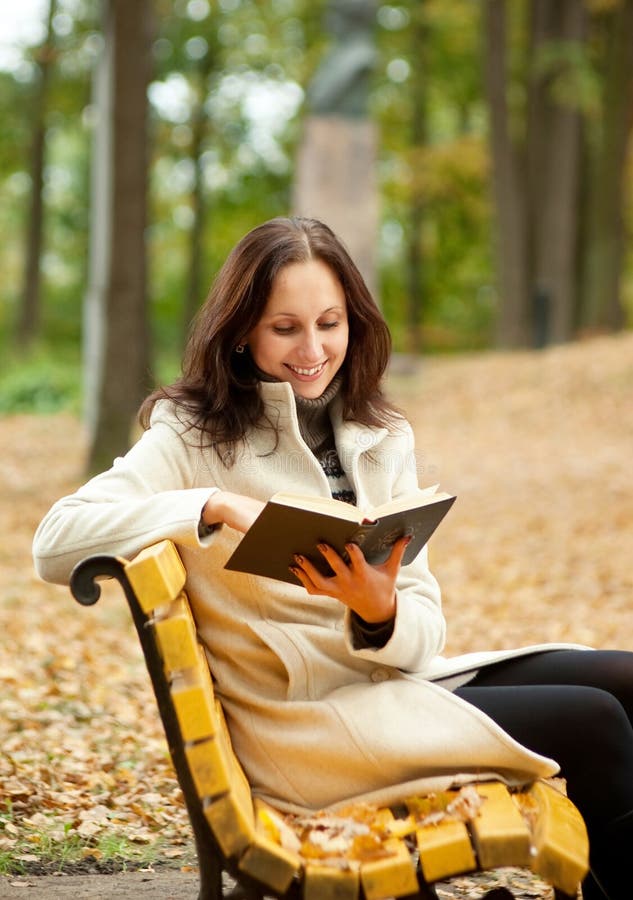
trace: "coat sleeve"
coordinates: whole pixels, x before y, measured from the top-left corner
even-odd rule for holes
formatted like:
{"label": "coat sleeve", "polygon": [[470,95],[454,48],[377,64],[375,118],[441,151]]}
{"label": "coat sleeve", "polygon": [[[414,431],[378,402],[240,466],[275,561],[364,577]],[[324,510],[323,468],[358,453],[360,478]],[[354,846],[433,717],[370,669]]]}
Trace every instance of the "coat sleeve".
{"label": "coat sleeve", "polygon": [[[401,568],[396,585],[396,613],[393,631],[388,641],[381,647],[356,646],[354,639],[350,611],[346,612],[345,620],[346,640],[348,648],[353,655],[370,660],[380,665],[390,666],[412,672],[424,670],[429,661],[442,652],[446,637],[446,625],[441,606],[441,594],[439,586],[428,567],[428,550],[425,546],[410,564]],[[390,499],[396,499],[416,491],[418,487],[413,434],[407,422],[399,439],[400,447],[385,454],[386,459],[400,458],[402,462],[394,473]]]}
{"label": "coat sleeve", "polygon": [[213,541],[213,535],[200,538],[198,528],[202,509],[215,488],[209,476],[209,487],[193,487],[199,450],[185,439],[174,415],[159,413],[153,417],[151,426],[125,456],[115,460],[111,469],[93,478],[71,495],[57,501],[43,519],[34,535],[33,554],[36,571],[45,581],[67,584],[74,565],[90,554],[103,553],[131,558],[142,549],[159,540],[170,539],[182,545],[205,546]]}

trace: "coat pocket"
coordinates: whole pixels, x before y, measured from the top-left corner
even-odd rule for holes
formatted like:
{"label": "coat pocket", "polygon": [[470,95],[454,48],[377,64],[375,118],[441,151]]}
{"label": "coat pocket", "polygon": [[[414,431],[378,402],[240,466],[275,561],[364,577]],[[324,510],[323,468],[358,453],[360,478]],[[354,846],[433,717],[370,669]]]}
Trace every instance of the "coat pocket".
{"label": "coat pocket", "polygon": [[288,631],[280,625],[267,620],[261,620],[247,623],[251,629],[281,664],[286,673],[287,681],[286,700],[303,700],[308,699],[308,671],[305,656]]}

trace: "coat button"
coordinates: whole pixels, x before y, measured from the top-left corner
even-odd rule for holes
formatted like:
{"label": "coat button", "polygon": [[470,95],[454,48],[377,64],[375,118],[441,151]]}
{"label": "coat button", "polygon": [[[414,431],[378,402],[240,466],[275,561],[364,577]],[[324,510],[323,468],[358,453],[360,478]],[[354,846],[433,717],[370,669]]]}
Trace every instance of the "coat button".
{"label": "coat button", "polygon": [[385,668],[376,668],[371,672],[370,677],[373,683],[380,683],[386,681],[390,679],[390,675],[389,671]]}

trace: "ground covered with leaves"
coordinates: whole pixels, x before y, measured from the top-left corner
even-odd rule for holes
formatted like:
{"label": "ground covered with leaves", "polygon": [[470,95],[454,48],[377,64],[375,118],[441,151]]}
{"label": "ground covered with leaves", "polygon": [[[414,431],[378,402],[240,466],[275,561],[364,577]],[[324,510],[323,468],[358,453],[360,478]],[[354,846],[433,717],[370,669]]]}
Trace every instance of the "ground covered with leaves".
{"label": "ground covered with leaves", "polygon": [[[633,334],[600,338],[538,352],[492,353],[417,361],[396,360],[389,379],[391,395],[408,414],[417,434],[420,483],[439,483],[459,498],[431,543],[431,564],[442,585],[449,627],[448,653],[560,640],[604,647],[633,649],[633,566],[633,495],[630,470],[633,445]],[[85,447],[81,424],[69,414],[49,416],[17,416],[0,419],[0,620],[0,872],[8,872],[1,886],[55,870],[98,872],[122,867],[158,872],[163,866],[187,871],[195,862],[187,818],[170,762],[141,655],[124,603],[114,587],[105,586],[102,600],[92,608],[77,607],[66,588],[42,584],[33,571],[29,552],[33,530],[52,502],[81,483]],[[538,896],[531,884],[523,896]]]}

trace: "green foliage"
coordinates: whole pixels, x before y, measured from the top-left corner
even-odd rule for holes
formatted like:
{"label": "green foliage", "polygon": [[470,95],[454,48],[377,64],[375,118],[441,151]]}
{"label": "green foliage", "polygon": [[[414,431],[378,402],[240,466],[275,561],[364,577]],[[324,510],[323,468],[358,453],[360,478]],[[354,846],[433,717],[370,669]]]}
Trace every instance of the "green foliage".
{"label": "green foliage", "polygon": [[[64,822],[59,813],[39,814],[37,825],[32,825],[16,839],[11,849],[0,851],[0,876],[13,875],[24,875],[28,873],[29,863],[36,863],[39,869],[43,866],[60,873],[82,863],[87,859],[92,859],[108,869],[114,864],[117,869],[124,871],[129,867],[147,866],[160,858],[162,847],[161,837],[157,835],[156,840],[140,846],[125,835],[124,829],[112,830],[90,837],[84,837],[76,830],[72,821]],[[9,806],[5,813],[0,814],[0,826],[4,827],[13,823],[13,814]]]}
{"label": "green foliage", "polygon": [[[150,89],[155,140],[151,174],[152,224],[149,236],[152,318],[158,352],[180,352],[190,316],[185,297],[191,291],[194,310],[203,300],[211,280],[234,243],[257,222],[289,211],[292,164],[296,131],[292,123],[302,94],[298,81],[306,75],[306,23],[295,14],[304,5],[294,1],[266,4],[244,1],[222,4],[159,3],[159,34],[154,46],[155,78]],[[196,228],[202,229],[202,246],[194,250],[193,237]],[[190,283],[194,253],[198,253],[196,285]],[[266,109],[273,104],[277,109],[266,118]]]}
{"label": "green foliage", "polygon": [[[406,349],[405,339],[410,328],[406,299],[410,286],[408,259],[413,244],[417,244],[422,259],[421,288],[423,307],[420,312],[424,350],[437,350],[478,347],[488,344],[494,312],[490,287],[493,278],[489,239],[491,216],[488,193],[489,165],[485,113],[480,82],[479,5],[463,1],[448,5],[431,0],[421,3],[413,1],[382,9],[380,41],[384,71],[375,91],[376,112],[382,125],[382,193],[385,227],[382,273],[382,302],[394,334],[396,349]],[[414,206],[420,210],[421,228],[414,221]]]}
{"label": "green foliage", "polygon": [[549,80],[551,96],[560,104],[575,109],[579,109],[589,116],[595,117],[599,112],[601,86],[599,74],[593,64],[587,47],[577,42],[565,41],[551,41],[536,53],[532,64],[535,75],[546,76]]}
{"label": "green foliage", "polygon": [[22,149],[27,145],[29,137],[28,123],[25,118],[24,111],[29,95],[29,86],[15,79],[10,73],[0,71],[0,117],[2,124],[0,131],[0,156],[3,178],[10,174],[23,168],[25,162]]}
{"label": "green foliage", "polygon": [[0,368],[0,415],[23,413],[46,414],[66,409],[75,412],[79,411],[81,386],[78,346],[74,344],[57,345],[55,351],[44,345],[25,354],[9,349],[6,343],[2,353],[2,364]]}

